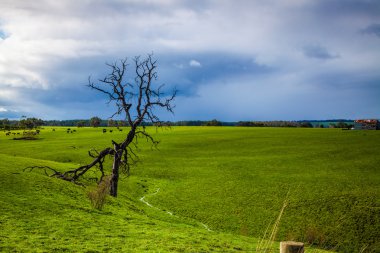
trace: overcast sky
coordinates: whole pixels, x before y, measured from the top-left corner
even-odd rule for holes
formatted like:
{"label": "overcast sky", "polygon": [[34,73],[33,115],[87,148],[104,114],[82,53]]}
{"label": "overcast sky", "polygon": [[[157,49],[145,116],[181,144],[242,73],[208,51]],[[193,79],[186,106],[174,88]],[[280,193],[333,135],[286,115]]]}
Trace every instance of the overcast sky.
{"label": "overcast sky", "polygon": [[380,0],[108,0],[0,0],[0,118],[39,117],[45,119],[73,119],[99,116],[105,119],[112,115],[114,107],[105,105],[105,97],[86,87],[88,77],[101,78],[107,73],[106,62],[113,62],[119,59],[153,52],[158,62],[159,84],[165,83],[168,89],[175,87],[179,90],[174,115],[163,114],[162,118],[168,120],[205,120],[214,118],[225,121],[254,120],[291,120],[347,118],[380,118]]}

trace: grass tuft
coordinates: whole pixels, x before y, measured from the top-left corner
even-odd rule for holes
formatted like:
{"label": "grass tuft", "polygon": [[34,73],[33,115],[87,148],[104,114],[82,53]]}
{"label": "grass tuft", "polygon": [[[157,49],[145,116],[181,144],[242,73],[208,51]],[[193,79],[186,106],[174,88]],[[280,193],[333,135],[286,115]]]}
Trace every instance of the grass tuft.
{"label": "grass tuft", "polygon": [[110,186],[110,182],[111,176],[105,176],[101,181],[97,186],[97,187],[87,193],[87,195],[90,200],[93,207],[99,210],[102,210],[106,202],[108,195],[109,197]]}

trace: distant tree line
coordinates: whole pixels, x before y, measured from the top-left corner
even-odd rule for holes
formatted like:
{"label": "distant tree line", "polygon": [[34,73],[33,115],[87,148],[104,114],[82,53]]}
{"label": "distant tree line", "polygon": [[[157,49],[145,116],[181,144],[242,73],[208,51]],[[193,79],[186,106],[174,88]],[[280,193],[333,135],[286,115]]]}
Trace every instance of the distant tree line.
{"label": "distant tree line", "polygon": [[241,121],[237,122],[236,126],[249,127],[290,127],[313,128],[338,128],[349,129],[353,127],[353,121],[351,120],[345,120],[337,121],[333,120],[319,121],[311,121],[305,120],[303,121]]}
{"label": "distant tree line", "polygon": [[184,121],[170,122],[170,125],[175,126],[236,126],[237,124],[237,122],[224,122],[213,119],[214,120],[206,121],[194,120]]}
{"label": "distant tree line", "polygon": [[106,126],[113,127],[117,127],[128,126],[128,122],[121,120],[112,120],[114,119],[105,120],[96,116],[89,119],[85,119],[65,120],[49,120],[45,121],[45,126],[57,126],[88,127],[108,127]]}
{"label": "distant tree line", "polygon": [[29,130],[41,127],[43,124],[44,126],[44,121],[40,119],[36,118],[27,118],[23,116],[20,120],[10,120],[6,118],[0,120],[0,129],[8,131],[13,130],[24,130],[29,129]]}
{"label": "distant tree line", "polygon": [[308,127],[310,128],[314,126],[309,122],[305,121],[306,122],[290,121],[241,121],[237,123],[237,126],[248,127]]}
{"label": "distant tree line", "polygon": [[[229,122],[225,122],[214,119],[207,121],[195,120],[171,122],[164,122],[165,125],[170,126],[228,126],[251,127],[287,127],[316,128],[344,128],[348,129],[353,127],[353,120],[336,120],[314,121],[249,121]],[[37,128],[41,126],[57,126],[80,127],[120,127],[129,126],[128,122],[121,120],[107,119],[109,120],[102,119],[96,116],[89,119],[59,120],[43,120],[36,118],[26,118],[24,117],[19,120],[0,119],[0,129],[6,130],[19,129],[30,129]],[[142,122],[142,126],[153,126],[154,124],[150,122]]]}
{"label": "distant tree line", "polygon": [[337,122],[335,123],[329,123],[329,128],[338,128],[349,129],[355,126],[353,125],[355,124],[348,122]]}
{"label": "distant tree line", "polygon": [[[88,127],[116,127],[129,126],[128,122],[121,120],[112,120],[114,119],[105,120],[96,116],[89,119],[65,120],[49,120],[45,121],[45,126],[67,126]],[[195,120],[191,121],[181,121],[173,122],[167,121],[161,123],[167,126],[236,126],[238,122],[223,122],[213,119],[214,120],[206,121]],[[142,126],[154,126],[155,124],[148,122],[142,122]]]}

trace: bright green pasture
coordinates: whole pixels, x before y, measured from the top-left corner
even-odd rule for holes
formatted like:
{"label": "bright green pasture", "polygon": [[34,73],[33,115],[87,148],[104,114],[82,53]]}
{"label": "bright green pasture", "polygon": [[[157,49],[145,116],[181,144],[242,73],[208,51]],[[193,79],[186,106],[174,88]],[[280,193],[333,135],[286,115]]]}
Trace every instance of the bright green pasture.
{"label": "bright green pasture", "polygon": [[0,155],[1,162],[0,193],[0,252],[143,252],[147,251],[158,252],[205,252],[215,249],[229,250],[240,249],[251,249],[255,247],[256,239],[219,233],[210,233],[195,223],[174,217],[169,220],[166,214],[158,211],[154,213],[141,202],[131,199],[123,193],[117,200],[111,198],[106,207],[101,211],[92,208],[85,196],[84,188],[63,181],[54,179],[35,173],[20,173],[18,169],[29,164],[45,164],[59,168],[65,168],[60,163],[24,158],[14,158],[7,155]]}
{"label": "bright green pasture", "polygon": [[[115,199],[110,198],[102,211],[92,208],[85,194],[91,187],[84,188],[65,181],[48,177],[41,171],[23,172],[23,168],[33,165],[45,165],[62,171],[76,166],[76,164],[87,160],[87,149],[102,147],[110,142],[111,137],[121,136],[122,132],[118,132],[111,135],[103,135],[100,129],[77,129],[77,133],[67,134],[62,127],[54,132],[50,129],[42,129],[40,140],[30,141],[16,141],[5,135],[0,137],[0,252],[162,252],[206,252],[218,250],[227,252],[241,250],[256,250],[257,239],[225,233],[207,231],[198,221],[184,217],[170,215],[163,211],[148,206],[139,200],[142,196],[154,193],[157,189],[149,187],[153,179],[132,176],[126,180],[122,180],[119,197]],[[132,198],[128,189],[132,189],[136,197]],[[272,247],[279,247],[276,243]]]}
{"label": "bright green pasture", "polygon": [[348,252],[358,251],[364,248],[375,250],[380,248],[379,240],[380,236],[380,131],[343,131],[339,129],[297,129],[275,128],[232,128],[175,128],[170,131],[160,133],[160,137],[163,141],[160,152],[144,153],[144,161],[134,173],[141,176],[160,179],[163,190],[152,199],[152,203],[185,216],[200,220],[214,230],[257,237],[261,236],[268,225],[277,217],[288,192],[290,202],[281,221],[278,239],[295,240],[313,243],[322,247],[335,248]]}
{"label": "bright green pasture", "polygon": [[[285,199],[289,201],[280,223],[277,240],[296,240],[311,243],[323,248],[336,249],[343,252],[375,251],[379,249],[380,225],[380,131],[344,131],[336,129],[260,128],[215,127],[175,127],[165,130],[148,129],[160,142],[159,150],[154,149],[143,139],[139,141],[141,162],[132,169],[130,178],[121,180],[119,198],[110,200],[102,212],[92,209],[85,193],[88,189],[45,176],[43,171],[22,172],[22,168],[29,165],[46,165],[63,170],[88,162],[87,150],[109,147],[112,139],[119,140],[125,135],[127,130],[102,133],[101,128],[76,128],[76,133],[66,133],[66,128],[46,128],[41,130],[40,139],[33,141],[17,141],[0,133],[0,251],[24,250],[49,251],[100,251],[137,250],[170,251],[251,250],[256,249],[257,238],[262,238],[266,230],[277,218]],[[138,200],[143,197],[156,208],[150,207]],[[201,223],[207,225],[212,231],[206,230]]]}

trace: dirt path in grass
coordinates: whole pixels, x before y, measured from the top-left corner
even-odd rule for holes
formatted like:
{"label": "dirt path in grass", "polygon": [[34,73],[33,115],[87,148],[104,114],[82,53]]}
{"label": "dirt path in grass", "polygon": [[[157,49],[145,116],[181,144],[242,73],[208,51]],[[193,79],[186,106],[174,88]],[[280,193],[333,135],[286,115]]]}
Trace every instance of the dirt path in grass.
{"label": "dirt path in grass", "polygon": [[[153,196],[157,194],[160,190],[160,188],[157,188],[156,192],[155,192],[151,194],[146,195],[140,198],[141,203],[142,202],[148,206],[155,209],[159,211],[165,212],[170,215],[172,216],[176,216],[171,212],[169,211],[165,211],[158,208],[154,206],[144,199],[148,196]],[[205,224],[199,221],[197,221],[200,225],[206,229],[206,230],[211,232],[212,230]]]}

